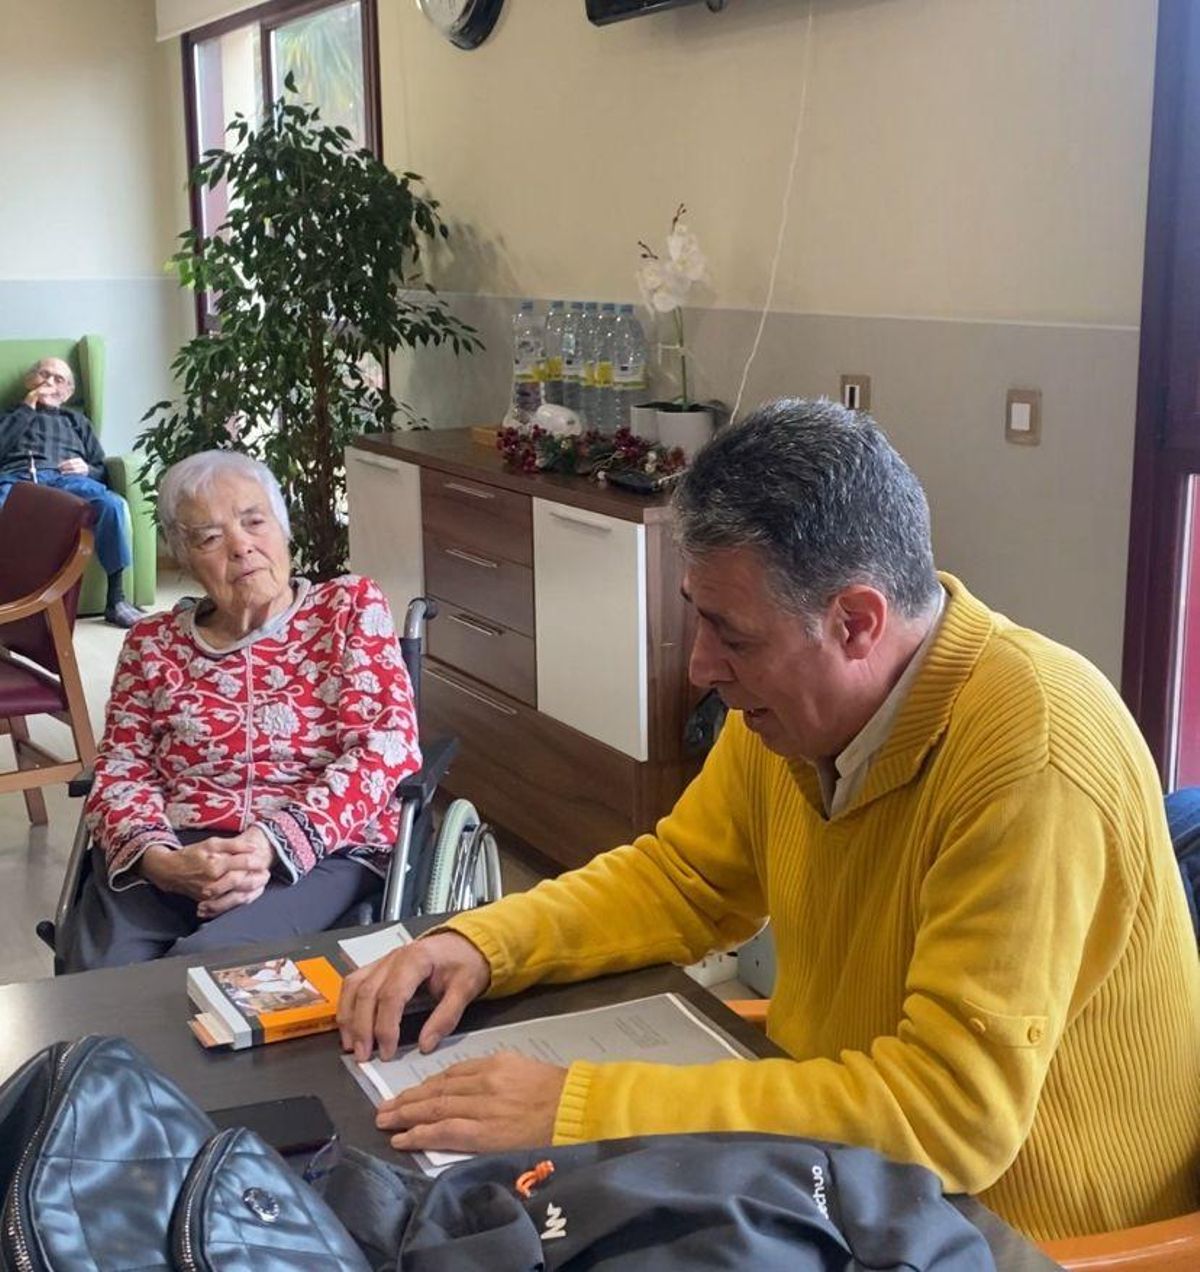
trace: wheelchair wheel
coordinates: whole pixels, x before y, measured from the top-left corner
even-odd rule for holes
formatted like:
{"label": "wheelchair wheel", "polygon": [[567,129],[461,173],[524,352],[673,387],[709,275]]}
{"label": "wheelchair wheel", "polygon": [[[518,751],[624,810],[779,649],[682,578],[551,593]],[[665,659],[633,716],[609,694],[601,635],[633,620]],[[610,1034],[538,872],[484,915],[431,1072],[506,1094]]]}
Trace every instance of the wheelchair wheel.
{"label": "wheelchair wheel", "polygon": [[454,800],[446,813],[434,848],[430,880],[421,908],[422,913],[441,913],[473,908],[499,898],[502,893],[498,851],[494,835],[468,800]]}

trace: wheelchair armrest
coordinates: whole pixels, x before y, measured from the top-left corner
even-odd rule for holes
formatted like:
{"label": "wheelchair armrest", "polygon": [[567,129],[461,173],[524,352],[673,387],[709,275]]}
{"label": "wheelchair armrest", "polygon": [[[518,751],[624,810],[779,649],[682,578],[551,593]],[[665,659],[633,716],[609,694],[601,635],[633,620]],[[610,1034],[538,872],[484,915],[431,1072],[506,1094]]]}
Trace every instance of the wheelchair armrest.
{"label": "wheelchair armrest", "polygon": [[70,797],[77,798],[86,797],[90,792],[94,783],[94,774],[93,770],[86,768],[75,777],[68,781],[68,792]]}
{"label": "wheelchair armrest", "polygon": [[438,739],[422,745],[423,763],[422,768],[399,783],[396,791],[402,799],[418,798],[422,807],[432,799],[439,783],[445,776],[459,748],[458,738],[451,737]]}

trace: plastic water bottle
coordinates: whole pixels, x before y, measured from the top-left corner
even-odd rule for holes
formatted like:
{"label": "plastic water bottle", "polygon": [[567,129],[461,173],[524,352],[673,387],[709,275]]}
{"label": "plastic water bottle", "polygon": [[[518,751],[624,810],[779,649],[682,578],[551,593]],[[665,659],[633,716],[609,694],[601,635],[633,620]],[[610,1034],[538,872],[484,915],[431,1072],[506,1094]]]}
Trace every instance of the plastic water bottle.
{"label": "plastic water bottle", "polygon": [[613,340],[618,317],[615,303],[606,303],[601,306],[595,344],[595,384],[594,395],[596,415],[596,427],[606,434],[612,434],[617,426],[617,418],[614,383]]}
{"label": "plastic water bottle", "polygon": [[584,306],[582,301],[572,301],[564,320],[561,337],[563,404],[578,413],[582,411],[582,353],[580,345],[584,320]]}
{"label": "plastic water bottle", "polygon": [[616,428],[629,428],[631,423],[631,408],[644,400],[647,387],[647,345],[643,329],[637,318],[632,304],[622,304],[613,330],[612,347],[614,415]]}
{"label": "plastic water bottle", "polygon": [[512,408],[514,416],[526,423],[542,404],[542,384],[544,372],[543,325],[535,313],[533,300],[523,300],[514,319],[514,362]]}
{"label": "plastic water bottle", "polygon": [[596,393],[596,346],[599,333],[600,319],[598,302],[589,301],[584,304],[584,315],[579,338],[579,353],[581,364],[581,411],[586,429],[598,428]]}
{"label": "plastic water bottle", "polygon": [[564,300],[553,300],[550,305],[545,321],[543,338],[545,366],[545,379],[543,387],[543,398],[547,403],[564,404],[563,363],[562,347],[564,326],[567,318]]}

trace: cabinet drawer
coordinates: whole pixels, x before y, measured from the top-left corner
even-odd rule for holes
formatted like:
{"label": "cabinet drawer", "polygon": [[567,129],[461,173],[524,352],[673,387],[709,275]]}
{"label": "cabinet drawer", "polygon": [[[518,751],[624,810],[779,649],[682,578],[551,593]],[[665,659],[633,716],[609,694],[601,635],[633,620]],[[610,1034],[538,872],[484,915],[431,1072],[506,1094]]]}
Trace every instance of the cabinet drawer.
{"label": "cabinet drawer", "polygon": [[431,736],[455,735],[461,748],[444,786],[448,793],[470,799],[485,818],[501,825],[565,867],[581,866],[596,853],[629,841],[639,829],[632,824],[636,767],[632,760],[430,659],[422,671],[422,728]]}
{"label": "cabinet drawer", "polygon": [[531,566],[517,564],[493,553],[459,546],[457,542],[442,540],[431,533],[425,537],[425,576],[427,589],[435,595],[462,606],[475,614],[530,636],[534,633],[533,574]]}
{"label": "cabinet drawer", "polygon": [[537,698],[539,711],[642,762],[649,758],[645,528],[641,525],[536,498],[534,507]]}
{"label": "cabinet drawer", "polygon": [[534,641],[530,638],[437,597],[439,604],[439,615],[427,628],[427,648],[431,655],[497,689],[531,705],[536,704],[536,674]]}
{"label": "cabinet drawer", "polygon": [[417,466],[350,446],[345,453],[346,475],[349,516],[349,565],[354,572],[373,578],[388,597],[397,631],[403,627],[407,605],[412,598],[423,594],[425,587],[422,565],[422,518],[419,473]]}
{"label": "cabinet drawer", "polygon": [[527,496],[424,467],[421,471],[421,486],[424,523],[427,530],[442,539],[493,558],[497,556],[519,564],[533,566],[531,499]]}

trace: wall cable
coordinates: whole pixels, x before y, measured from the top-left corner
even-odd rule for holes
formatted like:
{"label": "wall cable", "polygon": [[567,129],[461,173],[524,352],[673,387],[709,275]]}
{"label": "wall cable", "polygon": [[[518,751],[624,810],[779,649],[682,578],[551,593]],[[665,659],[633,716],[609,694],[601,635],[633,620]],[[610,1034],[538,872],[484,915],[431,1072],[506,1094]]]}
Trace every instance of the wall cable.
{"label": "wall cable", "polygon": [[800,145],[805,130],[813,37],[814,0],[808,0],[804,54],[799,108],[794,132],[790,164],[781,210],[779,226],[766,294],[755,336],[744,367],[735,401],[729,418],[731,422],[737,418],[752,366],[756,358],[773,302],[790,213],[791,200],[799,163]]}

